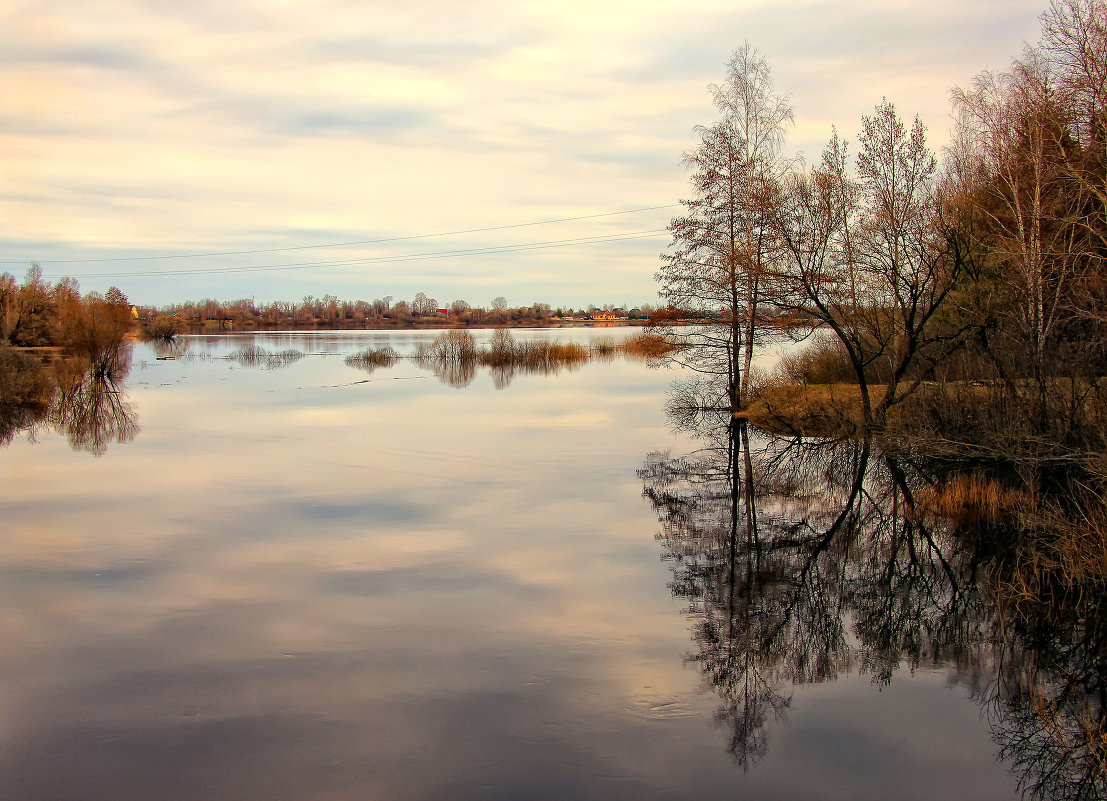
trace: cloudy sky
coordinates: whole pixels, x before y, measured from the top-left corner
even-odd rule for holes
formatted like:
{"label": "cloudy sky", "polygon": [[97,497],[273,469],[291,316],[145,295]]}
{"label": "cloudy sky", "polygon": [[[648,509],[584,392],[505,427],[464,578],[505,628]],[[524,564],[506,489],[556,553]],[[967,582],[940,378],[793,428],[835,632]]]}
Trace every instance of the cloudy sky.
{"label": "cloudy sky", "polygon": [[670,241],[663,230],[688,185],[679,156],[694,144],[693,127],[716,119],[706,86],[721,79],[728,55],[746,39],[768,57],[781,93],[790,93],[797,120],[787,148],[816,159],[833,126],[853,139],[865,114],[886,95],[905,118],[920,114],[936,148],[945,143],[950,125],[948,91],[986,67],[1001,68],[1037,35],[1046,0],[700,0],[514,2],[411,0],[4,0],[0,15],[5,42],[0,60],[0,269],[21,277],[33,260],[51,277],[75,275],[87,291],[118,284],[135,302],[161,304],[201,297],[287,299],[331,293],[344,298],[411,297],[419,290],[446,303],[459,297],[479,306],[502,294],[512,304],[653,303],[658,256]]}

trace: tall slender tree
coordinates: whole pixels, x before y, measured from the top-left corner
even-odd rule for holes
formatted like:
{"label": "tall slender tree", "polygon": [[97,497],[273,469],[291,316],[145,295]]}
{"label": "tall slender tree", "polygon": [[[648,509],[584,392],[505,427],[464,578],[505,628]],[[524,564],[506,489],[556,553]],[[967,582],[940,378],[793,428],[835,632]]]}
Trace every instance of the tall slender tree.
{"label": "tall slender tree", "polygon": [[684,202],[688,212],[672,221],[673,246],[656,278],[662,283],[661,296],[672,304],[700,314],[707,324],[691,336],[696,347],[684,350],[695,367],[706,373],[726,373],[730,406],[740,409],[746,404],[764,274],[773,243],[770,233],[773,205],[779,200],[781,184],[789,163],[781,155],[786,132],[794,117],[788,98],[775,93],[771,70],[765,57],[747,42],[735,51],[727,65],[724,82],[709,86],[720,119],[711,126],[697,128],[699,146],[684,156],[684,165],[691,170],[693,197]]}

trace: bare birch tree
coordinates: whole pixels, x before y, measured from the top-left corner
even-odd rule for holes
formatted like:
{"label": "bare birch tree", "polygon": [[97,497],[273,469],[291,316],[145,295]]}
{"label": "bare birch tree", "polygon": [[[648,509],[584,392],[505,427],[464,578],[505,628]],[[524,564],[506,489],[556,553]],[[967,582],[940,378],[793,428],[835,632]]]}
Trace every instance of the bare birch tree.
{"label": "bare birch tree", "polygon": [[724,82],[709,87],[721,120],[708,127],[698,127],[699,147],[684,155],[684,164],[692,172],[693,198],[684,202],[688,213],[672,220],[673,251],[663,256],[664,265],[656,277],[662,283],[661,296],[672,304],[704,316],[706,325],[690,337],[684,358],[702,372],[726,375],[730,406],[738,409],[746,405],[763,279],[773,240],[769,226],[787,164],[781,155],[785,134],[794,117],[787,98],[775,94],[771,71],[765,57],[747,42],[735,51],[728,63]]}
{"label": "bare birch tree", "polygon": [[1061,108],[1055,103],[1055,86],[1047,64],[1036,51],[1030,50],[1004,73],[985,72],[977,76],[971,89],[954,89],[953,99],[960,118],[952,155],[966,192],[974,196],[976,209],[987,221],[982,230],[994,259],[999,263],[1017,324],[1014,334],[1030,352],[1033,378],[1043,388],[1046,355],[1063,311],[1063,298],[1072,278],[1077,229],[1068,222],[1074,215],[1074,194],[1064,188],[1069,181],[1064,150],[1066,122]]}

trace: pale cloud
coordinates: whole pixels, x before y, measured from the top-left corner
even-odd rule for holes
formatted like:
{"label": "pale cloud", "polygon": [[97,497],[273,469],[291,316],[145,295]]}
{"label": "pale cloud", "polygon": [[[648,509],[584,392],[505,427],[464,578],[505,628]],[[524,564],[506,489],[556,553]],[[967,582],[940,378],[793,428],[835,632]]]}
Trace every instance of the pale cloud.
{"label": "pale cloud", "polygon": [[16,2],[4,18],[8,44],[0,60],[0,261],[17,274],[34,258],[52,275],[74,274],[88,290],[119,284],[137,301],[163,303],[202,296],[295,298],[307,293],[365,297],[427,293],[485,303],[498,294],[518,303],[645,302],[655,297],[652,275],[668,238],[418,262],[154,278],[125,273],[285,264],[478,248],[663,228],[671,210],[439,239],[323,251],[168,261],[69,263],[58,261],[284,247],[484,228],[674,203],[687,192],[679,154],[695,144],[691,129],[714,118],[706,85],[719,80],[731,50],[747,39],[771,59],[779,90],[791,94],[798,122],[789,146],[815,159],[833,126],[853,137],[862,115],[887,95],[907,118],[920,113],[939,146],[948,128],[948,91],[985,67],[1002,66],[1036,35],[1044,0],[901,2],[651,2],[450,2],[156,2],[152,0]]}

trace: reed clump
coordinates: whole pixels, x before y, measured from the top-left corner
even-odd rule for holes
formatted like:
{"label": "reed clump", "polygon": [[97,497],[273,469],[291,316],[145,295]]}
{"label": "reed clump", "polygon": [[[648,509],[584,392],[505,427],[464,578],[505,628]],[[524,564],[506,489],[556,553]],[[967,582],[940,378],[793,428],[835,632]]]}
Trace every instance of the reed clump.
{"label": "reed clump", "polygon": [[516,343],[510,350],[497,352],[493,350],[483,351],[481,355],[482,363],[491,366],[513,366],[525,370],[538,371],[582,365],[590,359],[589,349],[577,344],[541,341]]}
{"label": "reed clump", "polygon": [[674,343],[662,335],[652,331],[643,331],[627,338],[618,346],[619,352],[627,357],[640,359],[652,362],[662,360],[676,351],[677,347]]}
{"label": "reed clump", "polygon": [[593,355],[597,357],[607,359],[614,356],[618,349],[618,347],[612,337],[601,337],[596,339],[591,343],[590,348]]}
{"label": "reed clump", "polygon": [[975,473],[956,476],[939,487],[929,488],[917,494],[916,499],[918,506],[951,521],[959,527],[995,526],[1011,519],[1022,510],[1029,508],[1033,501],[1026,493],[1004,486],[992,478]]}
{"label": "reed clump", "polygon": [[363,369],[374,369],[382,367],[391,367],[399,360],[399,355],[393,348],[386,346],[378,349],[371,349],[352,354],[346,357],[344,361],[346,365]]}

